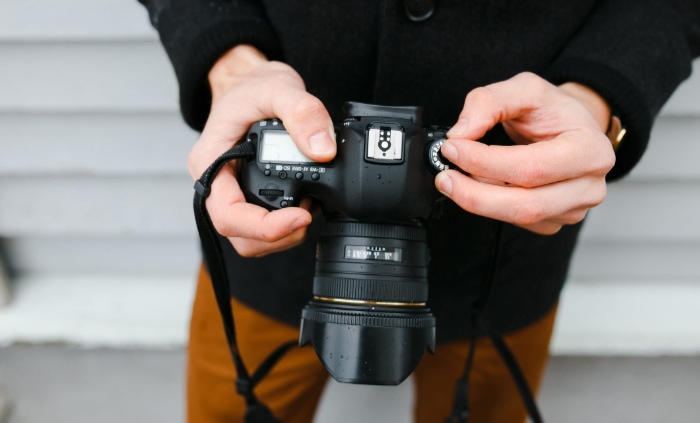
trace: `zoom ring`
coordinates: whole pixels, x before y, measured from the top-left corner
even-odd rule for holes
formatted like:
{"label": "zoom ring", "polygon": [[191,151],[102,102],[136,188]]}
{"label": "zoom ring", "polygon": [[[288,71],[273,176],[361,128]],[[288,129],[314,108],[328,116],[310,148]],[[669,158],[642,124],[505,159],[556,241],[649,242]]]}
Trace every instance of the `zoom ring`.
{"label": "zoom ring", "polygon": [[428,285],[425,281],[387,280],[342,278],[316,276],[314,280],[313,292],[315,296],[334,298],[371,301],[396,302],[410,302],[425,303],[428,298]]}

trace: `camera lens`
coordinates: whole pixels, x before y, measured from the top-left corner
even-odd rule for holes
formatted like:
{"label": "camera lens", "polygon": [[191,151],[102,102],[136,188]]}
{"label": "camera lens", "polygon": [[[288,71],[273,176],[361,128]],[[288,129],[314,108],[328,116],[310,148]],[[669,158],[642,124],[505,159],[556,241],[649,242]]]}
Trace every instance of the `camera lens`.
{"label": "camera lens", "polygon": [[426,306],[428,296],[427,269],[429,257],[425,229],[419,226],[384,224],[373,224],[351,221],[328,221],[321,234],[317,248],[317,256],[313,290],[314,298],[303,310],[300,344],[311,343],[324,366],[337,381],[378,385],[397,385],[412,373],[427,349],[433,352],[435,341],[435,318]]}

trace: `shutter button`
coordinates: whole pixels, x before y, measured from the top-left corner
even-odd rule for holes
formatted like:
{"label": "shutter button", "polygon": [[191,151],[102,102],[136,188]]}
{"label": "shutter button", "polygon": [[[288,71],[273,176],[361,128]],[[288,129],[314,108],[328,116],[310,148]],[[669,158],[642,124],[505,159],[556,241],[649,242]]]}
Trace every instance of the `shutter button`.
{"label": "shutter button", "polygon": [[428,20],[433,14],[435,9],[435,5],[433,0],[405,0],[405,11],[407,16],[411,21],[419,23]]}

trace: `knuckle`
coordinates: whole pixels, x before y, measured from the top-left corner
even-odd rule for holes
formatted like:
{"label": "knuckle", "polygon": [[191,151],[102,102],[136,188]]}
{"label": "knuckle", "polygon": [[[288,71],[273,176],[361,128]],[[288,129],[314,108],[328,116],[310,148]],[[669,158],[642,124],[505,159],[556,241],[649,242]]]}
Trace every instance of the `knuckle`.
{"label": "knuckle", "polygon": [[537,75],[531,72],[522,72],[513,77],[521,83],[525,84],[531,88],[540,89],[544,89],[548,84],[544,79]]}
{"label": "knuckle", "polygon": [[303,229],[299,230],[298,230],[289,235],[286,239],[289,248],[300,244],[305,240],[306,236],[306,228]]}
{"label": "knuckle", "polygon": [[211,220],[217,233],[223,236],[228,237],[235,236],[235,230],[233,226],[228,222],[224,219],[221,219],[219,215],[215,211],[210,211]]}
{"label": "knuckle", "polygon": [[263,242],[270,243],[274,242],[279,240],[279,237],[272,233],[270,233],[264,230],[259,230],[255,235],[255,239]]}
{"label": "knuckle", "polygon": [[526,83],[530,85],[537,85],[541,83],[542,79],[533,73],[532,72],[524,71],[526,72],[521,72],[517,74],[514,78],[523,83]]}
{"label": "knuckle", "polygon": [[528,188],[536,187],[542,185],[549,180],[550,172],[541,162],[534,160],[528,160],[528,164],[520,169],[516,170],[515,181],[518,185]]}
{"label": "knuckle", "polygon": [[545,80],[541,77],[531,72],[524,72],[517,74],[514,78],[521,86],[526,87],[529,91],[530,95],[535,98],[539,98],[544,97],[548,90],[552,87],[549,82]]}
{"label": "knuckle", "polygon": [[325,108],[322,102],[317,98],[310,95],[305,96],[299,101],[294,104],[289,112],[290,118],[296,121],[305,122],[316,119],[323,115],[325,111]]}
{"label": "knuckle", "polygon": [[588,209],[584,209],[582,210],[578,210],[572,211],[562,216],[561,221],[563,224],[570,225],[576,224],[584,220],[587,214]]}
{"label": "knuckle", "polygon": [[264,91],[266,92],[275,93],[282,93],[289,89],[289,87],[295,87],[301,84],[301,88],[303,88],[303,84],[295,74],[288,71],[283,64],[272,64],[272,68],[270,69],[269,73],[265,75],[265,78],[259,81],[265,85],[269,85],[270,89]]}
{"label": "knuckle", "polygon": [[467,95],[466,99],[466,103],[476,105],[487,105],[491,104],[495,102],[495,97],[493,92],[487,87],[479,87],[474,89]]}
{"label": "knuckle", "polygon": [[588,211],[588,209],[583,210],[579,211],[572,216],[571,220],[566,224],[576,224],[582,221],[586,218]]}
{"label": "knuckle", "polygon": [[512,208],[511,215],[511,222],[521,226],[533,225],[542,221],[543,221],[546,215],[543,207],[536,203],[523,203]]}
{"label": "knuckle", "polygon": [[261,252],[258,248],[254,248],[248,240],[235,239],[230,241],[234,248],[239,255],[245,258],[250,258],[259,257]]}
{"label": "knuckle", "polygon": [[458,181],[453,180],[454,187],[451,195],[451,199],[462,208],[465,210],[474,212],[480,210],[480,204],[476,196],[470,190],[460,189]]}
{"label": "knuckle", "polygon": [[591,140],[596,140],[597,144],[591,143],[591,149],[595,149],[592,151],[600,151],[595,155],[595,159],[590,160],[590,166],[588,170],[591,174],[602,175],[606,175],[614,166],[616,162],[616,154],[610,146],[610,142],[606,136],[601,132],[597,132],[592,135]]}
{"label": "knuckle", "polygon": [[595,187],[590,194],[589,207],[594,207],[599,205],[603,203],[607,195],[607,188],[606,183],[602,182]]}
{"label": "knuckle", "polygon": [[609,152],[604,158],[600,168],[604,171],[604,174],[607,174],[614,166],[616,162],[616,156],[614,152],[615,151],[609,150]]}
{"label": "knuckle", "polygon": [[549,236],[557,234],[562,229],[562,225],[554,224],[553,225],[549,225],[541,230],[539,233],[541,234],[539,235],[544,235]]}

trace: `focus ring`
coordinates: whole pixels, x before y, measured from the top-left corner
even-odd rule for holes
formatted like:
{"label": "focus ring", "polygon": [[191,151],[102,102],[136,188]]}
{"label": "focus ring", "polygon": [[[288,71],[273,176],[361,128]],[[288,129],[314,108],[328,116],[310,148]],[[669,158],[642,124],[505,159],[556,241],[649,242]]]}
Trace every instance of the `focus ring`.
{"label": "focus ring", "polygon": [[416,241],[420,241],[424,242],[427,240],[426,229],[421,227],[413,226],[390,225],[349,222],[327,222],[325,226],[321,232],[321,236],[352,237],[386,238],[399,240]]}
{"label": "focus ring", "polygon": [[313,294],[317,296],[324,297],[373,301],[412,302],[426,302],[428,298],[428,286],[426,282],[412,281],[407,281],[343,278],[316,276],[314,279]]}

